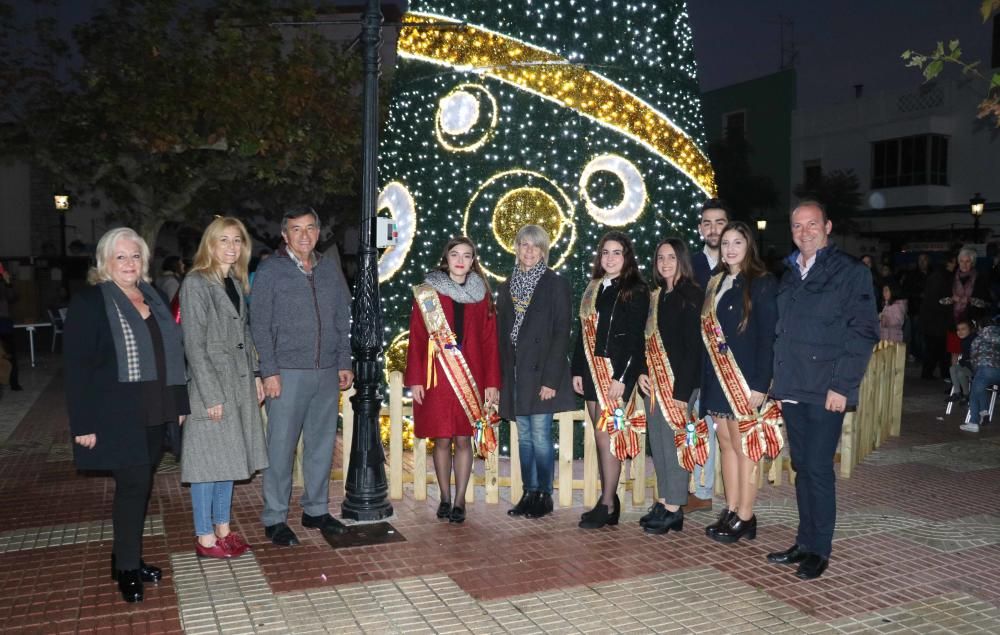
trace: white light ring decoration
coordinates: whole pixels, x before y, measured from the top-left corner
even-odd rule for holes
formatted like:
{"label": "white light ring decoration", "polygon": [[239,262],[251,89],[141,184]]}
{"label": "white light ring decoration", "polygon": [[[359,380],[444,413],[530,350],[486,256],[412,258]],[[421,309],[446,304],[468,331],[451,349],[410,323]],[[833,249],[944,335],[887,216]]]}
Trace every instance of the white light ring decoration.
{"label": "white light ring decoration", "polygon": [[[570,228],[570,236],[564,251],[556,263],[549,265],[553,270],[561,267],[572,253],[577,237],[577,229],[573,213],[573,203],[567,194],[551,179],[540,173],[528,170],[518,169],[513,169],[495,174],[482,183],[471,196],[465,209],[462,230],[463,235],[470,236],[469,227],[470,214],[475,203],[484,190],[498,180],[512,176],[523,175],[536,178],[551,186],[565,204],[565,208],[559,208],[563,215],[562,224],[559,239],[563,235],[566,226]],[[481,258],[480,265],[485,273],[490,277],[501,282],[507,280],[506,276],[494,273]],[[556,240],[552,240],[550,247],[555,244]]]}
{"label": "white light ring decoration", "polygon": [[472,94],[464,90],[453,90],[439,101],[439,105],[437,113],[438,125],[443,133],[455,136],[463,135],[469,132],[479,120],[480,114],[479,100]]}
{"label": "white light ring decoration", "polygon": [[[596,221],[605,225],[617,227],[628,225],[634,221],[641,215],[647,200],[647,195],[643,177],[637,167],[630,161],[618,155],[606,154],[594,158],[585,167],[581,174],[579,182],[580,193],[589,214]],[[605,208],[594,203],[587,190],[590,179],[597,171],[606,171],[613,174],[622,182],[623,194],[621,201],[613,207]]]}
{"label": "white light ring decoration", "polygon": [[[473,152],[484,146],[492,137],[499,120],[499,111],[498,104],[495,98],[486,87],[479,84],[464,83],[456,86],[438,101],[438,107],[435,117],[435,135],[439,144],[448,151],[455,152]],[[459,103],[450,100],[457,93],[473,96],[473,92],[484,96],[491,103],[491,112],[489,126],[480,137],[464,145],[452,142],[446,137],[455,136],[446,132],[442,127],[443,109],[446,105]],[[469,124],[466,132],[472,128],[478,120],[482,112],[477,98],[477,117]]]}
{"label": "white light ring decoration", "polygon": [[387,209],[397,225],[397,245],[388,247],[383,253],[378,262],[378,277],[380,283],[389,279],[399,271],[405,261],[414,239],[417,225],[415,203],[407,188],[401,182],[394,181],[387,184],[379,195],[377,205],[379,211]]}

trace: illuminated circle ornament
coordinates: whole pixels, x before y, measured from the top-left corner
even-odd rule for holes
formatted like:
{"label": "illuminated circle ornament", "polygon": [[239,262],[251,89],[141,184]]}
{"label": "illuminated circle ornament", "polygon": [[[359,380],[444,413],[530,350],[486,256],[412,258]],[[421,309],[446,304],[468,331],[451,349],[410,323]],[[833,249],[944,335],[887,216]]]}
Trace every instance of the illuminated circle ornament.
{"label": "illuminated circle ornament", "polygon": [[544,228],[550,235],[550,267],[559,268],[570,255],[578,233],[573,218],[573,203],[561,187],[551,179],[540,173],[528,170],[514,169],[495,174],[480,185],[471,197],[465,211],[462,232],[476,242],[480,252],[480,263],[488,276],[503,281],[513,265],[514,239],[518,230],[526,224],[535,224]]}
{"label": "illuminated circle ornament", "polygon": [[543,190],[535,187],[523,187],[504,193],[495,207],[492,221],[494,233],[503,248],[510,253],[515,253],[514,239],[520,228],[528,224],[540,225],[551,237],[557,237],[562,233],[563,215],[558,203],[552,196]]}
{"label": "illuminated circle ornament", "polygon": [[[581,174],[579,184],[581,196],[591,217],[599,223],[610,226],[624,226],[636,220],[644,209],[647,199],[645,184],[642,175],[633,163],[618,155],[606,154],[594,158],[586,166]],[[601,207],[593,201],[588,190],[591,178],[598,172],[609,172],[620,180],[623,188],[623,198],[613,207]]]}
{"label": "illuminated circle ornament", "polygon": [[486,144],[491,138],[498,123],[499,111],[496,100],[486,87],[478,84],[464,83],[455,87],[440,100],[435,118],[435,134],[440,145],[447,150],[454,152],[474,152]]}
{"label": "illuminated circle ornament", "polygon": [[378,211],[387,210],[397,225],[397,245],[388,247],[381,256],[378,265],[379,282],[383,282],[389,279],[401,268],[412,245],[416,229],[416,213],[414,200],[405,186],[396,180],[387,184],[379,195],[377,206]]}

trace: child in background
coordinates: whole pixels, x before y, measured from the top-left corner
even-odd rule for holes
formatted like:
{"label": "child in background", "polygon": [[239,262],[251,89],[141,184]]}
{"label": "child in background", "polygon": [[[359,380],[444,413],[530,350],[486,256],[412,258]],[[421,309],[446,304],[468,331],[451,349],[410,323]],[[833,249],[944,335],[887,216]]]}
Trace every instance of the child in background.
{"label": "child in background", "polygon": [[994,384],[1000,384],[1000,326],[990,324],[981,328],[970,346],[973,375],[970,388],[970,421],[960,426],[961,430],[969,432],[980,432],[980,426],[990,423],[987,389]]}
{"label": "child in background", "polygon": [[956,326],[956,332],[961,344],[961,352],[956,362],[950,368],[950,375],[953,387],[958,388],[948,397],[947,402],[957,402],[968,403],[970,384],[973,373],[971,358],[971,346],[976,334],[972,323],[966,320],[959,322]]}

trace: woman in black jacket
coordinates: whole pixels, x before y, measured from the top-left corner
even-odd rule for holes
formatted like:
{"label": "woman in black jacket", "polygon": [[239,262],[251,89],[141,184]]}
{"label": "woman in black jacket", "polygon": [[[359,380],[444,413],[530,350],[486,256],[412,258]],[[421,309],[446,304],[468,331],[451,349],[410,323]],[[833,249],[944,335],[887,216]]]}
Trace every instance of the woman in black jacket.
{"label": "woman in black jacket", "polygon": [[143,582],[159,582],[162,570],[146,564],[141,558],[143,528],[155,470],[160,458],[165,423],[184,420],[189,410],[181,332],[161,295],[148,282],[149,250],[142,238],[129,228],[117,228],[106,233],[97,244],[97,264],[88,277],[92,285],[77,294],[71,303],[65,326],[65,362],[67,405],[77,469],[110,471],[114,479],[112,577],[116,579],[124,601],[143,601]]}
{"label": "woman in black jacket", "polygon": [[[649,301],[656,303],[656,316],[650,313],[649,320],[653,320],[673,379],[672,394],[662,396],[682,403],[684,415],[689,413],[697,400],[701,378],[703,350],[699,328],[701,311],[704,301],[704,292],[695,281],[689,252],[683,240],[672,237],[661,242],[656,249],[653,270],[654,287]],[[679,464],[673,429],[665,417],[663,400],[658,396],[652,400],[653,390],[648,369],[653,363],[651,357],[656,349],[646,348],[647,372],[639,376],[638,383],[646,398],[647,432],[656,474],[659,498],[640,522],[647,533],[661,534],[682,529],[684,515],[681,507],[687,504],[689,472]]]}
{"label": "woman in black jacket", "polygon": [[522,497],[507,514],[513,516],[541,517],[551,513],[555,454],[552,433],[553,413],[575,409],[576,403],[571,387],[567,354],[570,340],[572,301],[569,283],[548,267],[549,235],[538,225],[526,225],[519,230],[515,239],[515,266],[511,276],[498,286],[497,303],[498,344],[502,376],[498,414],[517,426],[521,475],[524,488]]}
{"label": "woman in black jacket", "polygon": [[[590,284],[581,304],[581,331],[578,335],[572,363],[573,389],[584,396],[591,420],[595,425],[595,434],[599,457],[599,468],[602,485],[602,496],[594,508],[583,515],[579,526],[588,530],[618,523],[621,503],[615,494],[622,464],[612,451],[610,434],[598,425],[604,413],[598,406],[598,389],[586,351],[583,332],[585,313],[596,314],[596,328],[591,355],[597,362],[606,363],[596,358],[609,358],[612,369],[611,377],[601,398],[610,407],[624,407],[634,395],[637,380],[645,365],[645,344],[643,335],[649,304],[648,290],[639,270],[631,240],[622,232],[612,231],[605,234],[600,241],[594,259]],[[588,307],[588,298],[592,295],[592,304]]]}
{"label": "woman in black jacket", "polygon": [[[718,347],[723,356],[730,351],[749,390],[749,405],[757,411],[764,402],[772,381],[775,333],[777,318],[777,284],[760,259],[751,231],[744,222],[731,222],[723,231],[720,247],[720,262],[706,292],[706,299],[702,314],[703,324],[713,307],[721,330]],[[758,485],[753,477],[756,464],[743,453],[739,423],[706,348],[702,375],[701,416],[711,415],[715,421],[727,504],[717,522],[706,528],[706,534],[720,542],[737,542],[742,536],[752,540],[756,535],[756,519],[753,510]]]}

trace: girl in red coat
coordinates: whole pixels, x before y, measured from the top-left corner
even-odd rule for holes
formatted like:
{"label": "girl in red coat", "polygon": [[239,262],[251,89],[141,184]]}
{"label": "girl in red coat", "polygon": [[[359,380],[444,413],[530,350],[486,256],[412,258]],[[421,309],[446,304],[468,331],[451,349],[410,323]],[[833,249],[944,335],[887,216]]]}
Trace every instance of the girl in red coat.
{"label": "girl in red coat", "polygon": [[[471,438],[474,431],[472,422],[482,416],[484,403],[497,403],[500,383],[495,312],[491,291],[477,259],[475,244],[468,238],[458,236],[447,243],[437,269],[428,273],[424,282],[414,288],[415,301],[411,314],[405,383],[411,390],[413,398],[415,436],[434,439],[433,461],[440,490],[440,504],[436,515],[459,524],[465,520],[464,500],[473,465]],[[450,486],[453,463],[456,486],[453,499]]]}

